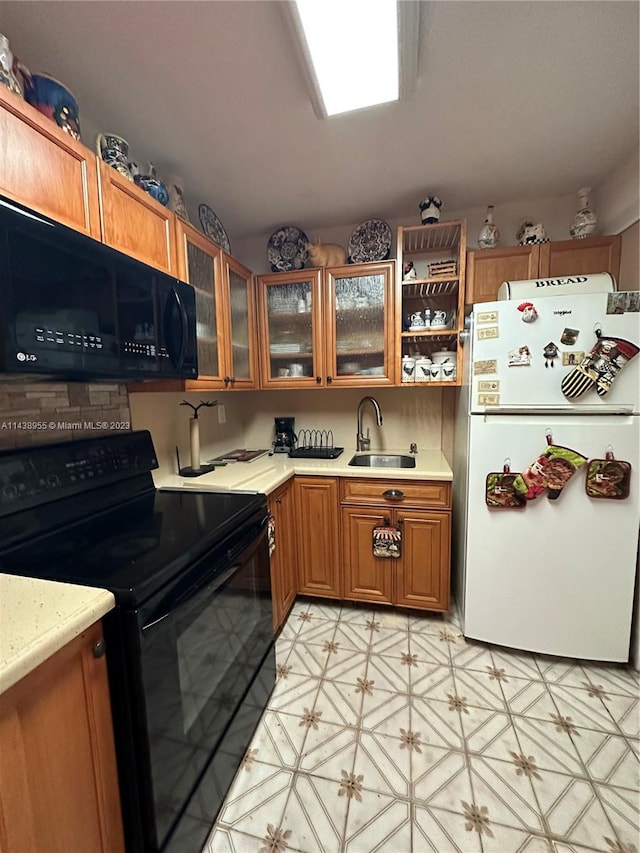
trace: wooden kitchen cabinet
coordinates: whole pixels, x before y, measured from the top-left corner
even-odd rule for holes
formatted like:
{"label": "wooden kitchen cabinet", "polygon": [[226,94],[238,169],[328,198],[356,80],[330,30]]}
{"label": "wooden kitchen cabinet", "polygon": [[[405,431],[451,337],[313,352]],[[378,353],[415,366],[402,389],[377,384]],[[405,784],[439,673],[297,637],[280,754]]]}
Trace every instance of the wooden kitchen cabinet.
{"label": "wooden kitchen cabinet", "polygon": [[128,255],[172,275],[176,275],[177,271],[174,225],[175,215],[114,169],[98,159],[98,178],[103,242]]}
{"label": "wooden kitchen cabinet", "polygon": [[408,510],[398,510],[395,514],[395,521],[401,529],[403,538],[401,559],[393,561],[397,563],[396,575],[395,604],[431,610],[449,610],[450,568],[451,514],[447,512]]}
{"label": "wooden kitchen cabinet", "polygon": [[[379,480],[342,478],[342,565],[344,580],[344,599],[374,601],[419,609],[445,611],[449,606],[451,517],[451,483]],[[399,559],[374,557],[372,550],[373,528],[382,524],[396,526],[402,531],[401,555]]]}
{"label": "wooden kitchen cabinet", "polygon": [[259,276],[257,280],[259,326],[261,345],[261,384],[263,388],[270,388],[392,385],[395,379],[394,344],[394,269],[392,261],[321,269],[313,269]]}
{"label": "wooden kitchen cabinet", "polygon": [[296,517],[293,478],[276,490],[268,499],[269,514],[274,517],[275,529],[275,548],[271,555],[271,574],[274,633],[278,631],[285,621],[294,602],[297,590]]}
{"label": "wooden kitchen cabinet", "polygon": [[342,506],[342,546],[343,590],[345,599],[370,601],[392,604],[393,600],[393,591],[394,559],[379,559],[372,554],[372,531],[377,526],[390,523],[391,513],[385,514],[385,510],[365,507],[346,507]]}
{"label": "wooden kitchen cabinet", "polygon": [[467,304],[495,301],[500,284],[504,281],[526,280],[535,278],[539,275],[540,246],[536,245],[520,246],[471,251],[467,254],[467,266],[466,299]]}
{"label": "wooden kitchen cabinet", "polygon": [[[451,350],[450,361],[456,364],[455,378],[441,382],[429,381],[430,385],[460,385],[462,372],[462,353],[458,343],[460,334],[464,329],[465,284],[466,276],[466,220],[451,220],[419,226],[400,226],[397,235],[397,258],[398,280],[396,285],[397,325],[396,369],[399,383],[414,385],[413,375],[402,371],[402,357],[431,356],[435,351]],[[412,262],[415,277],[405,277],[404,266]],[[418,317],[425,325],[416,329],[411,317]]]}
{"label": "wooden kitchen cabinet", "polygon": [[298,592],[318,596],[340,598],[342,593],[340,579],[339,500],[338,480],[334,478],[318,477],[296,477],[294,485],[297,540]]}
{"label": "wooden kitchen cabinet", "polygon": [[471,304],[496,300],[501,282],[541,278],[564,277],[572,275],[582,275],[606,272],[611,273],[617,281],[619,276],[621,239],[620,234],[524,246],[500,247],[493,249],[469,251],[467,258],[466,303]]}
{"label": "wooden kitchen cabinet", "polygon": [[0,852],[5,853],[68,853],[72,851],[90,851],[94,853],[119,853],[124,847],[105,656],[94,657],[94,650],[102,641],[101,625],[95,624],[0,696]]}
{"label": "wooden kitchen cabinet", "polygon": [[178,277],[194,286],[196,293],[196,311],[199,375],[197,380],[186,381],[184,390],[190,391],[217,388],[247,389],[255,387],[255,311],[251,272],[191,225],[176,217],[176,238],[178,258]]}
{"label": "wooden kitchen cabinet", "polygon": [[96,239],[101,239],[97,170],[95,154],[62,130],[58,125],[4,87],[0,85],[0,193],[46,215],[59,222]]}
{"label": "wooden kitchen cabinet", "polygon": [[540,278],[553,277],[563,277],[573,275],[582,275],[601,272],[610,272],[618,281],[620,269],[621,235],[609,235],[611,236],[594,237],[556,242],[549,242],[540,246],[540,267],[539,274]]}
{"label": "wooden kitchen cabinet", "polygon": [[219,389],[248,390],[256,387],[257,367],[255,303],[252,273],[193,226],[176,217],[175,224],[177,259],[177,276],[194,287],[196,302],[196,329],[198,353],[198,378],[194,380],[161,380],[128,385],[130,391],[203,391]]}

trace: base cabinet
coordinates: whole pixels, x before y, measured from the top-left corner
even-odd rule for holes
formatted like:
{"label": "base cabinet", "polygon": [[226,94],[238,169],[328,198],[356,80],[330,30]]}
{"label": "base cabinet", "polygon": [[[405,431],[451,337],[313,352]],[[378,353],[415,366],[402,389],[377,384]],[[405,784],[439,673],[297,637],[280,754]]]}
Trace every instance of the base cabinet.
{"label": "base cabinet", "polygon": [[450,513],[419,511],[399,511],[396,516],[398,525],[402,531],[403,541],[402,557],[396,561],[396,576],[395,603],[404,606],[435,610],[447,610],[449,606],[451,518]]}
{"label": "base cabinet", "polygon": [[[393,604],[427,610],[447,610],[449,606],[451,517],[449,484],[344,479],[342,486],[342,563],[345,599]],[[373,556],[373,529],[379,525],[393,525],[402,532],[401,556],[397,558],[382,558]],[[401,504],[403,508],[396,508],[395,503]]]}
{"label": "base cabinet", "polygon": [[383,509],[342,507],[342,559],[344,582],[344,599],[361,600],[393,604],[393,591],[394,559],[382,559],[374,556],[372,552],[372,537],[374,527],[390,522]]}
{"label": "base cabinet", "polygon": [[89,853],[120,853],[124,849],[105,655],[100,656],[101,626],[97,623],[0,696],[0,853],[69,853],[74,850]]}
{"label": "base cabinet", "polygon": [[286,619],[293,604],[297,590],[297,567],[295,517],[293,480],[289,480],[269,497],[268,505],[270,514],[274,520],[274,531],[275,547],[271,555],[271,574],[274,633],[278,631]]}
{"label": "base cabinet", "polygon": [[339,515],[339,491],[337,478],[313,477],[296,477],[294,487],[297,536],[298,580],[298,592],[323,597],[340,598],[342,594],[340,578]]}

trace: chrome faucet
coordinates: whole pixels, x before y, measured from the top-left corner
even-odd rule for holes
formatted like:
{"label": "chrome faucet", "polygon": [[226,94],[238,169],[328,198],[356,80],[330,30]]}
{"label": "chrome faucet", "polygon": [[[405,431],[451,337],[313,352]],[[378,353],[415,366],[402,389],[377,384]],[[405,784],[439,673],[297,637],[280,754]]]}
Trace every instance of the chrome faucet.
{"label": "chrome faucet", "polygon": [[371,396],[364,396],[361,400],[358,406],[357,415],[357,424],[356,447],[356,451],[366,451],[370,449],[370,445],[369,428],[367,428],[367,436],[362,435],[362,414],[363,404],[370,401],[375,410],[377,423],[378,426],[382,426],[383,420],[381,409],[379,404],[376,399]]}

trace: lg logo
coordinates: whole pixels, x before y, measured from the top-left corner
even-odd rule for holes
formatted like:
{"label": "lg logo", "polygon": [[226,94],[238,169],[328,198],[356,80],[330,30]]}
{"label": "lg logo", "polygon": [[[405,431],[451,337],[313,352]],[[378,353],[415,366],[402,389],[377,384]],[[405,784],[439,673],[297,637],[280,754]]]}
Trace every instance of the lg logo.
{"label": "lg logo", "polygon": [[25,361],[34,362],[38,360],[36,355],[20,352],[19,351],[16,355],[17,360],[21,362],[27,362]]}

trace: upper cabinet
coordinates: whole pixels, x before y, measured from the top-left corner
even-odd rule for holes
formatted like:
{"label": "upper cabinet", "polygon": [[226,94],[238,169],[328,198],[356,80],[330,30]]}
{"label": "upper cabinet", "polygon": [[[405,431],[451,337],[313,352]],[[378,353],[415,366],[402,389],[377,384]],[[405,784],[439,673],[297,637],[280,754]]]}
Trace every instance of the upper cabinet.
{"label": "upper cabinet", "polygon": [[521,246],[472,251],[468,252],[467,263],[466,304],[492,301],[496,301],[498,288],[503,281],[511,281],[532,279],[538,277],[540,254],[540,245]]}
{"label": "upper cabinet", "polygon": [[619,276],[620,268],[621,235],[602,236],[556,242],[545,243],[540,246],[540,277],[553,277],[608,272],[612,274],[617,281]]}
{"label": "upper cabinet", "polygon": [[96,239],[101,239],[101,234],[95,154],[62,130],[56,124],[4,87],[0,85],[0,193]]}
{"label": "upper cabinet", "polygon": [[394,290],[393,261],[271,274],[257,278],[258,298],[258,317],[261,345],[261,387],[315,387],[393,384],[395,376],[394,363]]}
{"label": "upper cabinet", "polygon": [[103,241],[108,245],[160,270],[175,275],[177,271],[174,229],[175,216],[168,208],[164,207],[113,168],[98,159],[98,176],[99,182]]}
{"label": "upper cabinet", "polygon": [[176,237],[178,264],[178,277],[192,284],[196,292],[196,311],[199,375],[197,380],[190,380],[184,383],[185,391],[212,388],[255,388],[255,309],[251,272],[223,251],[215,244],[192,226],[176,217]]}
{"label": "upper cabinet", "polygon": [[502,247],[493,249],[469,251],[468,255],[466,297],[467,304],[496,300],[500,283],[507,281],[591,274],[606,272],[611,273],[617,281],[620,269],[620,255],[621,239],[619,234],[526,246]]}
{"label": "upper cabinet", "polygon": [[451,356],[443,356],[449,365],[455,365],[455,371],[443,378],[437,375],[429,384],[460,384],[461,368],[461,350],[458,346],[459,336],[464,327],[466,247],[466,220],[452,220],[427,225],[399,227],[397,243],[397,280],[396,290],[399,345],[397,349],[397,369],[402,373],[403,381],[421,379],[415,372],[415,359],[422,357],[431,357],[434,352],[451,351]]}

